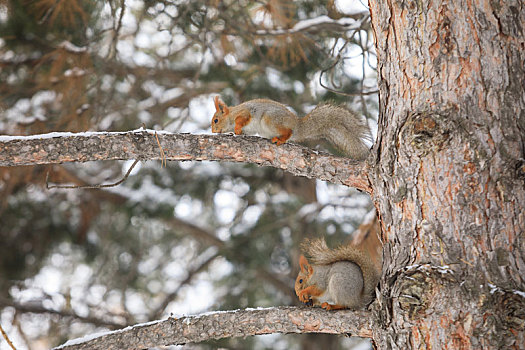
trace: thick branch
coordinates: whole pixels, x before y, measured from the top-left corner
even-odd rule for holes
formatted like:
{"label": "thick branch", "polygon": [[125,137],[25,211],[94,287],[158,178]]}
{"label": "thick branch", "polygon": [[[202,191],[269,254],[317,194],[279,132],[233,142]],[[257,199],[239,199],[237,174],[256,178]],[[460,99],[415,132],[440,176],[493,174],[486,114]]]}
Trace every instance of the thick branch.
{"label": "thick branch", "polygon": [[[367,174],[367,166],[365,162],[334,156],[294,144],[274,145],[269,140],[248,136],[236,137],[229,135],[196,135],[159,132],[158,137],[166,159],[179,161],[198,160],[243,162],[279,168],[296,175],[319,179],[334,183],[355,187],[366,192],[371,192]],[[0,136],[0,166],[11,166],[93,161],[98,160],[126,160],[130,159],[151,160],[162,159],[162,153],[158,145],[154,131],[150,130],[123,132],[63,133],[14,137],[10,136]]]}
{"label": "thick branch", "polygon": [[371,316],[369,312],[344,310],[336,311],[328,311],[318,308],[277,307],[264,309],[251,309],[231,311],[221,311],[201,315],[178,318],[171,317],[166,320],[131,326],[121,330],[109,332],[95,337],[89,336],[82,339],[72,340],[57,348],[70,350],[89,349],[138,349],[170,345],[178,345],[228,337],[242,337],[261,334],[282,333],[309,333],[350,334],[363,337],[372,337]]}

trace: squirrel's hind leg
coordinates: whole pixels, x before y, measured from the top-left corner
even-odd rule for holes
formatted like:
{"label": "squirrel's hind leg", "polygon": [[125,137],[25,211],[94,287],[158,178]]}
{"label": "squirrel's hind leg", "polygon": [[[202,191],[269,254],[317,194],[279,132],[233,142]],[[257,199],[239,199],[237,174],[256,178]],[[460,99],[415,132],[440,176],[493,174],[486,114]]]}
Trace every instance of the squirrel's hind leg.
{"label": "squirrel's hind leg", "polygon": [[291,137],[292,133],[292,129],[288,128],[277,128],[280,135],[278,136],[273,137],[271,141],[274,143],[278,144],[276,145],[281,145],[284,143]]}
{"label": "squirrel's hind leg", "polygon": [[[277,145],[281,145],[287,141],[292,135],[292,129],[284,126],[281,122],[276,122],[275,118],[273,118],[268,115],[263,115],[262,122],[264,125],[265,132],[260,135],[266,137],[271,137],[271,141]],[[276,134],[278,136],[272,136]]]}
{"label": "squirrel's hind leg", "polygon": [[335,304],[333,305],[325,302],[321,304],[321,307],[327,310],[334,310],[345,309],[346,307],[346,306]]}

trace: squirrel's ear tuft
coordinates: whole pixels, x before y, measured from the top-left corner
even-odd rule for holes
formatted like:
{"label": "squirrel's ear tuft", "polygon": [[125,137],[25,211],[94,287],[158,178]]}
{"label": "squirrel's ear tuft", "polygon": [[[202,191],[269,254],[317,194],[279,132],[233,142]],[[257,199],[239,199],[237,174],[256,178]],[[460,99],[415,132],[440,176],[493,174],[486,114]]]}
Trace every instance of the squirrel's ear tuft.
{"label": "squirrel's ear tuft", "polygon": [[216,96],[214,99],[215,109],[216,107],[216,112],[220,112],[225,114],[229,114],[229,109],[227,105],[221,100],[220,100],[219,96]]}
{"label": "squirrel's ear tuft", "polygon": [[301,255],[299,259],[299,263],[301,271],[301,272],[306,273],[307,273],[309,269],[309,265],[308,261],[305,257],[304,255]]}

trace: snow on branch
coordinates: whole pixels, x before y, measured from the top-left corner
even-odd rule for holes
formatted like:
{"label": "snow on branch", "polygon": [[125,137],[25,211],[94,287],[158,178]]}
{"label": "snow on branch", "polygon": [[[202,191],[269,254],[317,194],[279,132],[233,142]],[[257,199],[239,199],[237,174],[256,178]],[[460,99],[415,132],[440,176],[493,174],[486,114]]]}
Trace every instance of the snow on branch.
{"label": "snow on branch", "polygon": [[281,333],[310,333],[349,334],[362,337],[372,337],[371,314],[366,311],[352,311],[348,310],[328,311],[319,308],[295,307],[273,307],[271,308],[212,312],[200,315],[177,318],[173,317],[163,320],[150,322],[127,327],[121,330],[113,331],[91,335],[82,338],[71,340],[56,348],[61,350],[102,349],[106,350],[117,349],[141,349],[153,347],[172,345],[179,345],[229,337],[241,337],[264,334]]}
{"label": "snow on branch", "polygon": [[256,35],[275,35],[292,34],[300,32],[314,32],[323,29],[334,31],[340,31],[355,30],[361,28],[362,24],[368,18],[368,13],[363,13],[360,19],[349,18],[333,19],[325,15],[310,19],[300,21],[295,24],[291,29],[256,30]]}
{"label": "snow on branch", "polygon": [[123,160],[136,159],[141,160],[208,161],[225,161],[251,163],[279,168],[298,176],[303,176],[354,187],[370,193],[371,189],[367,177],[367,163],[324,153],[291,143],[277,146],[266,139],[250,136],[177,134],[150,130],[135,130],[126,132],[92,132],[76,133],[62,132],[39,135],[23,136],[0,136],[0,166],[12,166],[46,164],[54,164],[66,162],[81,162],[103,160]]}
{"label": "snow on branch", "polygon": [[72,43],[68,41],[63,41],[62,43],[57,46],[60,48],[62,48],[69,52],[74,53],[83,53],[87,52],[87,47],[81,47],[77,46]]}

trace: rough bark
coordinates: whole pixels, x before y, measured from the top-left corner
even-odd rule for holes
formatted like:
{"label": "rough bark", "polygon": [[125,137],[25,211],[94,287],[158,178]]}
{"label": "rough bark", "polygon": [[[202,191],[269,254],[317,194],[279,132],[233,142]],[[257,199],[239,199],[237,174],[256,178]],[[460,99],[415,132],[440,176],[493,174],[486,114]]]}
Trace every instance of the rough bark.
{"label": "rough bark", "polygon": [[373,334],[380,349],[431,348],[438,349],[525,348],[525,170],[523,161],[525,145],[525,7],[522,1],[384,1],[370,0],[370,4],[378,57],[380,101],[379,135],[374,149],[375,165],[370,175],[374,201],[380,215],[384,248],[383,280],[376,314],[382,325]]}
{"label": "rough bark", "polygon": [[[11,166],[60,163],[67,162],[82,162],[100,160],[124,160],[128,159],[157,160],[163,159],[181,161],[198,160],[244,162],[279,168],[298,176],[319,179],[334,183],[355,187],[366,192],[370,191],[365,162],[334,156],[294,144],[287,143],[278,147],[266,139],[247,136],[174,134],[162,132],[155,135],[154,131],[146,130],[144,131],[85,133],[55,133],[51,135],[38,135],[14,137],[0,136],[0,166]],[[157,136],[162,148],[157,144]]]}
{"label": "rough bark", "polygon": [[228,337],[236,337],[275,333],[307,333],[350,334],[368,338],[372,332],[370,313],[363,311],[359,312],[344,310],[330,312],[319,308],[276,307],[278,308],[235,310],[237,311],[222,311],[196,316],[177,318],[170,317],[166,320],[128,327],[124,329],[82,339],[73,340],[55,349],[77,350],[86,349],[94,350],[99,349],[109,350],[114,349],[140,349],[168,345],[178,345]]}

